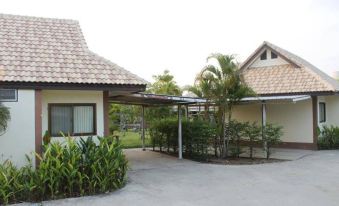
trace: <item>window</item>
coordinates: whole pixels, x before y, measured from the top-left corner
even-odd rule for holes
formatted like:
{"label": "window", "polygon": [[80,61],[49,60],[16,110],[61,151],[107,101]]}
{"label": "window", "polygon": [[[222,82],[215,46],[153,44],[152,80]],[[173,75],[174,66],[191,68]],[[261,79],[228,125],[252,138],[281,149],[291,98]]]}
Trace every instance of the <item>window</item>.
{"label": "window", "polygon": [[266,60],[267,58],[267,51],[266,50],[261,54],[260,59],[261,60]]}
{"label": "window", "polygon": [[278,58],[277,54],[271,51],[271,59],[275,59]]}
{"label": "window", "polygon": [[319,122],[321,123],[326,122],[326,104],[324,102],[320,102],[319,105]]}
{"label": "window", "polygon": [[61,136],[61,132],[65,134],[65,135],[69,134],[73,136],[92,135],[96,135],[96,121],[95,119],[96,115],[96,111],[95,104],[49,104],[49,130],[52,136]]}
{"label": "window", "polygon": [[10,102],[17,101],[18,98],[17,91],[16,89],[0,89],[0,102]]}

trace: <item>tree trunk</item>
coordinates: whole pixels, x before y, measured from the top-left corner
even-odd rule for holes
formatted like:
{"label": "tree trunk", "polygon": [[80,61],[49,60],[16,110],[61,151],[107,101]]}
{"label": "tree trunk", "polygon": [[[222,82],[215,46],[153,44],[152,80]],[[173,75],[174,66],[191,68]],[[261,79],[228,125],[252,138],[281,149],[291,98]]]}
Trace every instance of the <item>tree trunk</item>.
{"label": "tree trunk", "polygon": [[228,154],[228,146],[226,142],[227,142],[229,141],[226,141],[225,128],[225,115],[226,117],[225,109],[223,109],[222,114],[222,126],[221,130],[222,128],[221,134],[222,132],[222,143],[223,147],[222,154],[222,158],[226,158]]}
{"label": "tree trunk", "polygon": [[[226,150],[226,154],[225,159],[227,157],[229,148],[229,143],[230,139],[229,135],[227,135],[226,146],[225,144],[226,149],[224,150]],[[228,125],[230,123],[232,115],[231,111],[232,107],[230,106],[229,105],[228,112]],[[225,135],[225,132],[224,133]]]}

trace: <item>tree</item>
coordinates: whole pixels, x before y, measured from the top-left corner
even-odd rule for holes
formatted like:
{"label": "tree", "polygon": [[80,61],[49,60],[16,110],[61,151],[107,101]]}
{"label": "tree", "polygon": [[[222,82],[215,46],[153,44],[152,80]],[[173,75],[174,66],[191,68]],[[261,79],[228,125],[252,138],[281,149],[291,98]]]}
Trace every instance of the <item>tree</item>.
{"label": "tree", "polygon": [[238,67],[238,64],[235,60],[233,55],[225,55],[217,53],[211,55],[207,58],[207,62],[212,59],[217,61],[217,65],[210,64],[204,67],[201,72],[197,80],[203,82],[201,81],[209,82],[209,98],[218,106],[217,117],[217,122],[220,140],[221,140],[220,145],[222,153],[223,158],[227,157],[229,146],[230,136],[225,133],[230,131],[225,131],[226,115],[228,112],[228,122],[231,122],[232,112],[233,106],[238,103],[243,97],[255,95],[254,94],[253,90],[248,87],[242,80],[241,73]]}
{"label": "tree", "polygon": [[0,135],[3,135],[5,132],[8,126],[8,122],[9,122],[11,118],[10,116],[10,112],[8,108],[6,107],[1,103],[0,104]]}
{"label": "tree", "polygon": [[179,95],[182,95],[182,91],[175,81],[174,80],[174,76],[170,74],[168,70],[166,70],[162,73],[164,74],[157,75],[153,75],[155,82],[148,87],[150,88],[146,91],[156,94],[173,95],[181,96]]}
{"label": "tree", "polygon": [[211,80],[207,78],[202,78],[201,75],[198,75],[195,80],[195,82],[193,86],[188,86],[186,90],[196,95],[197,97],[204,98],[206,99],[205,110],[205,120],[209,120],[209,110],[211,103],[211,95],[212,97],[210,90],[211,84]]}
{"label": "tree", "polygon": [[[157,75],[153,75],[154,83],[150,84],[148,89],[147,90],[148,94],[149,93],[168,95],[173,95],[180,96],[182,95],[182,91],[180,87],[179,87],[174,79],[174,76],[170,74],[169,70],[165,70],[162,74]],[[155,108],[150,108],[146,110],[146,117],[148,120],[159,119],[167,117],[172,115],[173,114],[171,108],[167,107],[157,107]]]}

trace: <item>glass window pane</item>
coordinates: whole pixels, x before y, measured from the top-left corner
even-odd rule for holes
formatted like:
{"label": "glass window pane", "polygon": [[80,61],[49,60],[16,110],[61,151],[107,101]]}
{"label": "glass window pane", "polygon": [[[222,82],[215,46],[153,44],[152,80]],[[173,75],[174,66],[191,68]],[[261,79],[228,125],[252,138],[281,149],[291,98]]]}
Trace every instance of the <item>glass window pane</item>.
{"label": "glass window pane", "polygon": [[94,116],[93,106],[74,106],[74,110],[73,113],[74,117],[74,121],[73,132],[78,134],[85,133],[93,133],[94,131],[94,124],[93,120]]}
{"label": "glass window pane", "polygon": [[326,112],[325,103],[319,103],[319,121],[321,122],[325,122],[326,120]]}
{"label": "glass window pane", "polygon": [[72,133],[72,107],[70,106],[52,106],[51,109],[51,132],[52,136],[60,136],[60,132],[62,132],[66,135],[68,135],[68,133]]}

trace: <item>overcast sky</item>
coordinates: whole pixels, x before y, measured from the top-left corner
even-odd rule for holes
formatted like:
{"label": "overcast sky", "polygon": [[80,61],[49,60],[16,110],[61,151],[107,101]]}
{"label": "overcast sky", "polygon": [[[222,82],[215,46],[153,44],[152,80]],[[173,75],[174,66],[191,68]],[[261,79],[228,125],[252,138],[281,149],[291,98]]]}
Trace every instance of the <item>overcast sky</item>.
{"label": "overcast sky", "polygon": [[166,1],[156,0],[123,0],[119,1],[111,0],[53,0],[0,0],[0,13],[59,18],[67,18],[79,20],[85,37],[90,49],[151,82],[153,74],[158,74],[167,68],[173,74],[180,85],[192,84],[195,76],[206,63],[206,57],[210,54],[216,52],[227,54],[236,54],[239,61],[243,60],[265,40],[277,45],[304,58],[331,76],[335,70],[339,70],[339,1],[323,0],[314,1],[306,0],[257,1],[251,0],[246,1],[206,0],[202,1],[194,0],[170,0]]}

